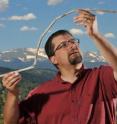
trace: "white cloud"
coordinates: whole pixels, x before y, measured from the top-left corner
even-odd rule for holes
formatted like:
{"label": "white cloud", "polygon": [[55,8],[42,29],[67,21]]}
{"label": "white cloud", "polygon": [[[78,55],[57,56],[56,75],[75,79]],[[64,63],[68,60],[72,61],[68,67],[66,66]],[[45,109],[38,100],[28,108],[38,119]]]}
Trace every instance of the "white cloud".
{"label": "white cloud", "polygon": [[26,32],[31,31],[36,31],[38,29],[36,27],[32,27],[24,26],[20,28],[20,31]]}
{"label": "white cloud", "polygon": [[110,33],[106,33],[104,36],[107,38],[115,38],[115,35],[113,33],[109,32]]}
{"label": "white cloud", "polygon": [[86,33],[84,32],[80,29],[76,29],[74,28],[69,30],[71,34],[72,33],[74,35],[82,35]]}
{"label": "white cloud", "polygon": [[0,23],[0,28],[4,28],[6,26],[4,24]]}
{"label": "white cloud", "polygon": [[62,2],[64,0],[48,0],[48,5],[53,5],[53,6],[58,4]]}
{"label": "white cloud", "polygon": [[15,20],[13,21],[18,20],[25,20],[26,21],[36,19],[36,16],[32,13],[28,13],[28,14],[21,16],[12,16],[8,19],[11,20]]}
{"label": "white cloud", "polygon": [[9,1],[10,0],[0,0],[0,11],[4,10],[8,7]]}

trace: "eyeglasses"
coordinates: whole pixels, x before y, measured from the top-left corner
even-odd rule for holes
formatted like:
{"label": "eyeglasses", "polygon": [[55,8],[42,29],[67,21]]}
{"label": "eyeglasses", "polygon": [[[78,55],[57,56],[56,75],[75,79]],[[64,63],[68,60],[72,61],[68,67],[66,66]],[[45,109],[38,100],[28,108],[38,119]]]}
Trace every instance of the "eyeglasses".
{"label": "eyeglasses", "polygon": [[61,42],[56,48],[54,51],[54,53],[58,50],[62,48],[66,48],[70,45],[68,44],[76,44],[78,47],[80,43],[80,40],[78,39],[69,39],[71,40]]}

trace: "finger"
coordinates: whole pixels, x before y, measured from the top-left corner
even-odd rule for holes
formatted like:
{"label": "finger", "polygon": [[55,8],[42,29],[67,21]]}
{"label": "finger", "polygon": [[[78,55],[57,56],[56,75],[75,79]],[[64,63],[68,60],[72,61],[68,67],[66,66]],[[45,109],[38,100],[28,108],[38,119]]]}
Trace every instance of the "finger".
{"label": "finger", "polygon": [[87,27],[89,24],[91,26],[93,24],[94,20],[93,18],[88,16],[84,17],[85,16],[80,16],[78,17],[74,17],[74,22],[77,23],[78,23],[82,26]]}
{"label": "finger", "polygon": [[9,75],[11,76],[8,75],[3,81],[4,84],[6,85],[11,82],[11,79],[12,81],[15,77],[16,79],[15,75]]}
{"label": "finger", "polygon": [[78,24],[81,26],[87,27],[88,24],[84,23],[86,22],[82,22]]}
{"label": "finger", "polygon": [[13,75],[14,72],[10,72],[6,74],[5,74],[2,80],[3,81],[7,80],[7,78],[8,78],[12,75]]}
{"label": "finger", "polygon": [[87,22],[88,19],[86,18],[78,18],[73,20],[75,21],[73,22],[78,23],[82,23]]}
{"label": "finger", "polygon": [[12,82],[14,81],[12,80],[15,80],[22,77],[21,76],[20,74],[16,72],[12,72],[12,73],[7,74],[3,80],[2,79],[3,85],[4,86],[8,85]]}
{"label": "finger", "polygon": [[10,85],[10,86],[14,84],[17,80],[21,79],[21,76],[16,76],[18,77],[14,77],[7,81],[6,85]]}
{"label": "finger", "polygon": [[94,19],[96,17],[92,15],[80,15],[75,17],[79,18],[83,18]]}
{"label": "finger", "polygon": [[15,85],[18,84],[21,79],[19,76],[18,78],[16,78],[10,81],[12,82],[9,83],[9,87],[13,86],[17,86]]}
{"label": "finger", "polygon": [[84,26],[86,29],[87,26],[91,26],[93,24],[91,20],[85,19],[80,19],[78,20],[74,23],[78,23],[80,26]]}
{"label": "finger", "polygon": [[87,10],[83,9],[78,9],[78,13],[80,14],[89,15],[94,15],[94,14]]}
{"label": "finger", "polygon": [[90,23],[94,21],[93,20],[89,18],[78,18],[73,20],[75,21],[73,22],[77,23],[86,22]]}
{"label": "finger", "polygon": [[87,16],[86,17],[88,16],[94,19],[95,17],[95,15],[89,11],[80,9],[78,10],[79,16],[85,16],[83,17]]}
{"label": "finger", "polygon": [[7,90],[11,90],[15,89],[15,88],[19,82],[20,82],[21,78],[17,78],[19,79],[13,80],[13,82],[9,82],[9,83],[5,85],[5,87]]}
{"label": "finger", "polygon": [[95,16],[91,16],[87,15],[86,16],[82,15],[78,16],[75,16],[74,19],[73,17],[74,21],[82,20],[80,19],[84,20],[82,19],[87,20],[85,19],[90,20],[92,21],[95,20]]}

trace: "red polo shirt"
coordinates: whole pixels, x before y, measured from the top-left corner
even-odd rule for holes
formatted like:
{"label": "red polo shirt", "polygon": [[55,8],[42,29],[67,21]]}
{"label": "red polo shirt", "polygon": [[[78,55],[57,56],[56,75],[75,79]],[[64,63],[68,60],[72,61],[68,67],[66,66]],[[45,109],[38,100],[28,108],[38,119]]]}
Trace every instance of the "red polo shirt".
{"label": "red polo shirt", "polygon": [[78,79],[72,84],[68,82],[61,80],[59,73],[54,79],[47,82],[36,88],[30,92],[28,98],[20,103],[20,117],[19,124],[115,124],[115,111],[114,100],[117,96],[117,82],[114,80],[113,71],[109,66],[101,66],[100,68],[88,69],[83,69],[78,76]]}

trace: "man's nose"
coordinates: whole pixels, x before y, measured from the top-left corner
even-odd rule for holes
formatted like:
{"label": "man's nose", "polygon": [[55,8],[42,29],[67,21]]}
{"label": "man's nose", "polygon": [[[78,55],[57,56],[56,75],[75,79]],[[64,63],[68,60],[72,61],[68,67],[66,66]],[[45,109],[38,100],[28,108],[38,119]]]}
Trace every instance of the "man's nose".
{"label": "man's nose", "polygon": [[77,48],[77,44],[75,42],[73,43],[69,43],[68,48]]}

